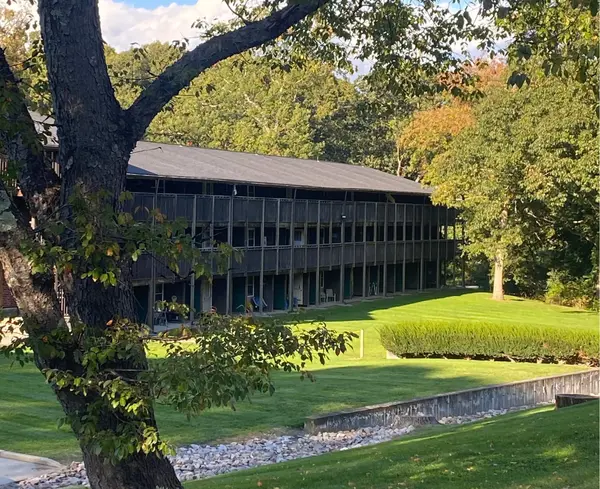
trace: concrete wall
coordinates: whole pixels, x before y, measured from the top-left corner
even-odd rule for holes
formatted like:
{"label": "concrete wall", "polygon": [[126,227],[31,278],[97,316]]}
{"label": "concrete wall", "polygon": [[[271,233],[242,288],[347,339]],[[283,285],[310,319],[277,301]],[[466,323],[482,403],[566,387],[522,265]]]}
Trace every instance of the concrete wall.
{"label": "concrete wall", "polygon": [[595,369],[574,373],[490,386],[404,401],[380,404],[341,412],[306,417],[304,427],[308,434],[329,431],[341,431],[370,426],[389,426],[400,421],[403,416],[415,416],[419,415],[432,416],[436,418],[470,415],[487,411],[539,405],[553,402],[556,394],[562,393],[585,394],[598,394],[600,390],[600,369]]}

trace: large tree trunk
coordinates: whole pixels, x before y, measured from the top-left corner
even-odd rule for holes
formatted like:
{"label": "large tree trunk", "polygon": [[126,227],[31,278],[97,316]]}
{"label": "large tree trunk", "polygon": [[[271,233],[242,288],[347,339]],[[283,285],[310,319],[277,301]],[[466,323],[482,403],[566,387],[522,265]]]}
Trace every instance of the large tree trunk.
{"label": "large tree trunk", "polygon": [[[120,210],[119,197],[125,186],[127,166],[132,149],[154,117],[166,103],[205,69],[224,59],[278,37],[329,0],[310,0],[295,2],[259,21],[250,23],[232,32],[213,38],[186,54],[148,87],[127,111],[123,111],[116,100],[108,75],[103,49],[97,0],[38,0],[40,23],[59,139],[59,161],[62,173],[60,192],[61,218],[68,223],[74,216],[69,200],[79,191],[88,195],[101,191],[105,193],[105,202],[115,213]],[[32,238],[25,216],[21,216],[4,189],[0,189],[0,262],[4,267],[5,276],[33,338],[65,326],[54,290],[53,274],[32,275],[28,260],[19,251],[20,240]],[[84,334],[94,335],[105,330],[108,322],[116,317],[134,319],[135,312],[130,261],[122,264],[117,287],[107,287],[76,274],[59,277],[72,319],[85,325]],[[167,458],[140,453],[108,466],[85,442],[79,440],[92,489],[117,489],[182,488]],[[24,165],[19,177],[30,211],[46,214],[56,209],[58,183],[45,166],[40,151],[29,151],[18,134],[0,133],[1,141],[17,144],[12,158]],[[65,356],[59,360],[44,358],[33,343],[34,355],[39,369],[54,368],[79,374],[85,371],[78,358],[79,341],[72,336],[64,346]],[[83,416],[93,399],[53,386],[65,413],[74,418]],[[118,431],[121,422],[108,406],[97,411],[100,429]],[[4,57],[0,55],[0,82],[8,80],[11,87],[16,85]],[[35,130],[23,104],[17,109],[30,133]],[[63,244],[75,237],[72,225],[62,238]],[[156,427],[154,415],[151,411],[147,424]],[[127,367],[115,361],[111,368]],[[29,142],[36,139],[29,133]]]}
{"label": "large tree trunk", "polygon": [[494,263],[493,290],[492,297],[494,300],[503,301],[504,299],[504,290],[503,286],[504,282],[504,262],[503,253],[500,251],[498,251],[495,258]]}
{"label": "large tree trunk", "polygon": [[[68,223],[73,217],[72,207],[68,204],[77,191],[91,196],[102,191],[105,196],[104,202],[114,213],[120,210],[119,197],[124,189],[128,161],[135,142],[123,112],[116,99],[107,72],[100,29],[97,0],[56,1],[41,0],[39,4],[41,29],[46,51],[48,74],[53,97],[59,142],[59,160],[62,171],[61,203],[63,207],[61,218]],[[108,322],[116,317],[135,320],[135,312],[130,260],[122,263],[117,286],[107,287],[88,278],[83,280],[76,274],[60,278],[72,319],[83,323],[87,335],[94,335],[106,328]],[[181,488],[180,484],[168,459],[157,455],[140,453],[108,465],[80,438],[80,445],[92,489],[112,489]],[[118,433],[121,422],[107,404],[98,413],[100,427]],[[80,397],[61,404],[68,415],[84,415],[91,399]],[[129,361],[115,361],[111,368],[129,368]],[[156,427],[153,412],[146,424]],[[63,238],[63,243],[74,237],[71,230]],[[140,363],[146,364],[145,358],[139,358]],[[74,365],[75,372],[82,367]]]}

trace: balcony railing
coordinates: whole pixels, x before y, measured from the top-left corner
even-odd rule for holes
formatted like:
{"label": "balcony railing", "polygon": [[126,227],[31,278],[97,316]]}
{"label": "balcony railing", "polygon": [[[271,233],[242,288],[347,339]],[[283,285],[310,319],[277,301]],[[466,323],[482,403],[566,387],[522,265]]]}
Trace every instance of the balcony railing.
{"label": "balcony railing", "polygon": [[[426,261],[454,259],[457,252],[457,240],[439,240],[437,241],[381,242],[332,244],[289,246],[273,246],[242,248],[236,248],[243,253],[240,262],[232,260],[231,271],[235,275],[258,274],[262,271],[267,274],[285,273],[291,270],[306,271],[318,269],[325,270],[339,267],[342,263],[346,266],[387,265],[415,262],[422,259]],[[159,281],[172,281],[189,275],[192,265],[182,260],[178,263],[179,275],[174,274],[160,258],[154,259],[147,253],[134,263],[133,270],[134,280],[144,281],[152,279],[152,264],[154,263],[154,277]],[[227,271],[217,269],[213,263],[212,274],[222,274]],[[210,261],[210,255],[216,251],[207,248],[205,260]]]}
{"label": "balcony railing", "polygon": [[150,209],[157,208],[170,219],[183,218],[191,223],[195,217],[196,223],[260,223],[264,220],[265,224],[322,224],[351,224],[357,222],[366,222],[370,224],[421,223],[432,225],[444,225],[455,221],[455,212],[450,209],[441,208],[430,205],[377,202],[352,202],[300,200],[265,198],[177,194],[134,193],[133,200],[126,203],[126,210],[133,213],[137,220],[146,220]]}

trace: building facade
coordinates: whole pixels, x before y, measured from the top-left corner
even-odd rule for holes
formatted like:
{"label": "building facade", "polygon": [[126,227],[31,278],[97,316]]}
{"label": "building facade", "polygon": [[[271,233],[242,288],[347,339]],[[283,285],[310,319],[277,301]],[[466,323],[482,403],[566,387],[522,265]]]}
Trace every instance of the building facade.
{"label": "building facade", "polygon": [[[158,208],[169,220],[184,218],[192,236],[198,236],[196,243],[209,257],[218,243],[228,243],[242,259],[231,258],[223,271],[212,261],[212,278],[189,276],[190,266],[181,261],[177,275],[149,254],[134,264],[136,294],[141,317],[151,320],[151,305],[158,301],[175,299],[189,305],[196,313],[214,310],[220,313],[269,312],[438,287],[444,284],[446,265],[456,257],[459,231],[454,210],[431,205],[429,190],[414,182],[371,169],[335,163],[263,156],[141,142],[131,158],[128,188],[135,196],[128,206],[133,214]],[[302,179],[288,173],[293,170],[301,172]]]}
{"label": "building facade", "polygon": [[[281,311],[351,300],[444,286],[447,265],[456,258],[462,230],[453,210],[430,204],[431,190],[409,180],[368,168],[338,163],[250,154],[146,142],[140,142],[131,155],[126,187],[134,196],[125,206],[137,220],[149,220],[150,210],[157,209],[169,220],[183,219],[191,236],[206,258],[212,277],[194,277],[189,263],[180,262],[178,274],[169,269],[160,258],[147,253],[134,263],[133,275],[139,319],[151,325],[156,321],[155,304],[160,301],[175,299],[190,306],[191,315],[212,311],[224,314]],[[236,250],[225,266],[218,266],[214,256],[216,248],[221,242]],[[46,145],[46,152],[56,171],[61,173],[57,159],[58,143],[54,133]]]}

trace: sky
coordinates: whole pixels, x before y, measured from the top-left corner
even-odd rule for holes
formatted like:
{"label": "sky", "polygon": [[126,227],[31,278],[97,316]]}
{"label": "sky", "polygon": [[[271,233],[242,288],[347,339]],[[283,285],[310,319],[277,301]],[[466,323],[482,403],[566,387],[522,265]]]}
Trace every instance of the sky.
{"label": "sky", "polygon": [[180,5],[192,5],[196,3],[196,0],[179,0],[175,1],[171,0],[134,0],[127,2],[135,7],[139,7],[143,8],[152,9],[159,6],[167,6],[173,3]]}
{"label": "sky", "polygon": [[177,0],[177,2],[164,0],[129,0],[125,1],[109,0],[100,0],[99,4],[103,36],[105,41],[118,50],[126,50],[134,43],[143,44],[156,40],[167,42],[189,38],[193,42],[193,38],[199,33],[191,27],[192,23],[202,18],[209,20],[228,18],[231,14],[221,0]]}
{"label": "sky", "polygon": [[[191,27],[194,22],[203,18],[209,21],[226,19],[232,16],[222,0],[99,0],[99,5],[103,38],[110,45],[120,51],[126,50],[136,44],[140,45],[154,41],[169,42],[188,38],[192,47],[198,43],[198,31]],[[361,73],[368,70],[368,63],[357,63],[357,67]],[[23,0],[12,4],[29,4]],[[8,0],[0,0],[1,5]],[[473,51],[475,46],[470,46]]]}

